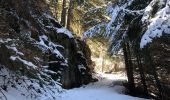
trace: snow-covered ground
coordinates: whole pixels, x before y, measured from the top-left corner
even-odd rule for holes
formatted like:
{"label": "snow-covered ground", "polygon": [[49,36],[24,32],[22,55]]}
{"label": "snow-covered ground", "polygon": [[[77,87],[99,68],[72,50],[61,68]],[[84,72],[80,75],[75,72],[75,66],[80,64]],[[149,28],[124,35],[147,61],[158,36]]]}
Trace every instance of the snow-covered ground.
{"label": "snow-covered ground", "polygon": [[60,95],[59,100],[145,100],[145,99],[134,97],[126,95],[125,95],[122,93],[126,90],[125,89],[124,87],[120,85],[121,81],[125,80],[127,79],[125,75],[121,73],[117,74],[103,74],[101,73],[97,76],[99,77],[99,81],[94,83],[88,84],[90,85],[82,86],[83,87],[67,90]]}
{"label": "snow-covered ground", "polygon": [[[94,76],[100,80],[97,82],[91,83],[87,85],[85,85],[79,88],[76,88],[68,90],[60,89],[61,91],[59,92],[57,87],[49,87],[47,86],[41,94],[37,93],[37,89],[41,89],[37,83],[33,83],[34,89],[31,89],[25,87],[27,86],[31,86],[28,84],[33,84],[29,82],[29,80],[20,85],[16,85],[16,87],[8,87],[7,91],[0,89],[0,100],[40,100],[145,100],[145,99],[134,97],[127,95],[124,94],[125,90],[125,88],[121,85],[122,81],[126,80],[127,79],[125,75],[126,74],[121,73],[111,74],[103,74],[101,73]],[[25,88],[23,88],[24,86]],[[6,99],[5,98],[6,96]]]}

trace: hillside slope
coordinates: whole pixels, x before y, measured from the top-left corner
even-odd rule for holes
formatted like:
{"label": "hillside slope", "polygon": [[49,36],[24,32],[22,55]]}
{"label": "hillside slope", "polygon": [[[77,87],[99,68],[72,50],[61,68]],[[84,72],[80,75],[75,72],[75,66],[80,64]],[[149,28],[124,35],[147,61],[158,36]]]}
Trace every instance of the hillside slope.
{"label": "hillside slope", "polygon": [[29,97],[35,97],[35,98],[44,93],[48,93],[47,94],[55,92],[52,88],[57,87],[58,89],[61,85],[64,88],[70,88],[80,86],[80,85],[89,83],[91,79],[91,74],[89,71],[89,63],[86,63],[91,61],[90,56],[90,51],[87,45],[82,41],[78,39],[74,38],[71,32],[64,28],[52,17],[50,12],[48,6],[44,0],[8,0],[1,0],[0,3],[0,65],[0,70],[1,68],[0,77],[1,81],[0,86],[0,90],[8,92],[9,91],[15,89],[19,91],[22,90],[22,91],[26,90],[23,94],[21,91],[21,94],[26,96],[25,93],[30,92]]}

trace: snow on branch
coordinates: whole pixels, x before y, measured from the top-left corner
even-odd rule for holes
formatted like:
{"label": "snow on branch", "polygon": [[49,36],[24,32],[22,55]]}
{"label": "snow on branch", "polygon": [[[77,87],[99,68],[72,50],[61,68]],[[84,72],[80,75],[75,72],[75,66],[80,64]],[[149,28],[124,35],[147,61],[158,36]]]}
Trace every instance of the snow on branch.
{"label": "snow on branch", "polygon": [[[143,23],[145,23],[145,21],[148,21],[149,23],[148,27],[146,31],[142,37],[140,45],[140,48],[144,48],[144,45],[145,47],[148,43],[152,42],[153,39],[157,37],[161,37],[164,34],[170,34],[170,0],[167,0],[166,4],[163,8],[158,10],[158,11],[153,18],[149,18],[149,15],[146,15],[146,13],[151,13],[153,8],[152,9],[152,5],[157,1],[153,0],[148,7],[146,7],[145,13],[142,19]],[[162,0],[158,3],[161,5],[163,3],[165,3],[165,1],[163,2]]]}
{"label": "snow on branch", "polygon": [[124,12],[129,14],[136,15],[143,15],[144,13],[144,9],[140,10],[135,10],[123,9]]}
{"label": "snow on branch", "polygon": [[109,5],[107,9],[106,10],[106,15],[110,17],[110,21],[109,22],[105,22],[105,24],[99,24],[95,26],[94,26],[85,32],[84,33],[84,38],[91,38],[95,36],[102,36],[110,41],[108,41],[110,44],[110,52],[114,52],[114,50],[119,50],[116,48],[120,48],[121,44],[123,38],[122,37],[128,32],[124,31],[122,30],[125,29],[131,24],[125,25],[124,24],[124,16],[127,14],[131,14],[135,16],[143,16],[141,20],[142,21],[144,25],[148,26],[146,31],[143,34],[140,44],[140,48],[144,48],[144,46],[151,42],[155,38],[160,37],[165,34],[170,34],[170,0],[152,0],[148,6],[144,9],[138,10],[129,10],[128,7],[136,0],[128,0],[122,3],[120,2],[121,0],[115,5]]}
{"label": "snow on branch", "polygon": [[99,24],[96,25],[91,28],[85,32],[84,33],[84,37],[82,38],[91,38],[97,36],[101,36],[107,39],[110,45],[109,46],[109,50],[110,48],[109,52],[114,53],[120,49],[121,43],[124,35],[118,32],[121,31],[122,33],[126,33],[124,29],[120,28],[123,26],[124,18],[125,15],[128,11],[128,13],[137,14],[141,14],[145,11],[141,10],[137,11],[133,11],[126,9],[129,5],[131,5],[134,0],[128,0],[127,2],[123,2],[123,3],[119,1],[117,5],[113,5],[111,4],[107,7],[106,12],[106,16],[110,17],[110,21],[108,22],[103,23]]}
{"label": "snow on branch", "polygon": [[94,26],[82,34],[85,36],[83,36],[84,40],[86,38],[91,38],[95,36],[98,36],[100,34],[101,35],[103,30],[103,33],[107,24],[103,23],[101,24],[99,24]]}

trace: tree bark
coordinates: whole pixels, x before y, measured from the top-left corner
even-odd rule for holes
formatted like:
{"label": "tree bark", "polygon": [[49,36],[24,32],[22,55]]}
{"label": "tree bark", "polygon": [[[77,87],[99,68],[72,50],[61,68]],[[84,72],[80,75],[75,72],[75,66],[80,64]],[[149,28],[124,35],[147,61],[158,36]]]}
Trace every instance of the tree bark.
{"label": "tree bark", "polygon": [[58,4],[58,0],[55,0],[55,2],[54,6],[56,6],[54,8],[55,12],[54,10],[55,14],[55,18],[58,19],[58,8],[57,10]]}
{"label": "tree bark", "polygon": [[69,5],[68,13],[67,22],[67,29],[71,31],[72,31],[71,26],[71,22],[73,18],[73,14],[74,6],[74,0],[70,0]]}
{"label": "tree bark", "polygon": [[133,70],[131,58],[130,51],[129,52],[130,48],[129,50],[129,44],[124,42],[123,47],[124,56],[125,62],[125,67],[127,72],[128,82],[130,93],[134,93],[133,92],[135,88],[134,79],[133,74]]}
{"label": "tree bark", "polygon": [[61,22],[60,22],[63,27],[67,26],[66,25],[66,15],[67,11],[66,4],[66,0],[63,0],[62,9],[61,18]]}
{"label": "tree bark", "polygon": [[141,60],[141,58],[140,60],[141,56],[139,52],[139,49],[137,48],[134,50],[137,52],[135,52],[137,60],[137,62],[139,69],[140,76],[142,83],[144,87],[144,92],[147,97],[148,95],[148,91],[146,83],[144,71]]}
{"label": "tree bark", "polygon": [[53,14],[56,19],[58,18],[58,9],[57,8],[58,4],[58,0],[50,0],[50,4],[49,4],[54,10],[53,9]]}
{"label": "tree bark", "polygon": [[102,56],[102,67],[101,65],[102,69],[102,74],[104,71],[104,65],[105,67],[104,60],[104,56]]}
{"label": "tree bark", "polygon": [[152,75],[154,76],[157,88],[159,92],[159,98],[160,100],[164,100],[163,96],[162,95],[162,87],[160,82],[158,76],[155,65],[154,64],[152,58],[148,49],[148,48],[145,49],[146,57],[148,57],[150,66],[152,67]]}

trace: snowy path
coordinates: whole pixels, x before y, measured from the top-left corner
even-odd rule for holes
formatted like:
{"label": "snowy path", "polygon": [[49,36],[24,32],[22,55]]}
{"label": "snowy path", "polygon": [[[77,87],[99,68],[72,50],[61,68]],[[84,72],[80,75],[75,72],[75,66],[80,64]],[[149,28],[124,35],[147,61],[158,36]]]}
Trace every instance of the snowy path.
{"label": "snowy path", "polygon": [[116,81],[124,80],[127,78],[121,74],[113,74],[115,75],[107,74],[100,74],[101,78],[98,82],[92,83],[88,85],[80,87],[81,88],[78,88],[67,90],[61,94],[60,98],[58,99],[61,100],[146,100],[144,99],[139,98],[135,97],[132,97],[127,95],[121,94],[124,90],[124,87],[119,85],[115,85],[118,83]]}

